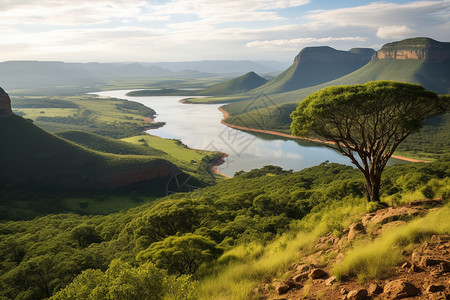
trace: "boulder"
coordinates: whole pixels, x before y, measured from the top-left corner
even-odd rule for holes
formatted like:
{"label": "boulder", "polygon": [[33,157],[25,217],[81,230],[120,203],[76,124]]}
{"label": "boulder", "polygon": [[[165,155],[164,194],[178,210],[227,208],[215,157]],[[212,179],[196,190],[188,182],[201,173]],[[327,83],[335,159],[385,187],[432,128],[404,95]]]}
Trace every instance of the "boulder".
{"label": "boulder", "polygon": [[450,272],[450,263],[446,261],[444,261],[439,264],[439,271],[443,273],[445,273]]}
{"label": "boulder", "polygon": [[385,299],[389,300],[394,299],[398,299],[415,296],[419,294],[419,290],[412,284],[403,280],[399,279],[400,280],[395,280],[390,282],[385,285],[384,289],[384,293]]}
{"label": "boulder", "polygon": [[409,270],[409,272],[419,272],[423,271],[422,269],[414,264],[412,265],[411,266]]}
{"label": "boulder", "polygon": [[365,299],[368,295],[368,291],[365,289],[356,289],[358,290],[353,290],[349,292],[345,298],[345,299],[350,300],[361,300]]}
{"label": "boulder", "polygon": [[318,268],[315,269],[311,270],[310,275],[309,273],[309,278],[314,279],[318,279],[323,278],[329,275],[323,270]]}
{"label": "boulder", "polygon": [[309,272],[305,272],[298,274],[293,277],[292,280],[296,283],[301,283],[309,277]]}
{"label": "boulder", "polygon": [[296,287],[296,284],[291,280],[286,280],[276,285],[275,289],[276,291],[279,295],[284,294],[291,290],[291,289]]}
{"label": "boulder", "polygon": [[358,234],[363,233],[365,232],[365,228],[363,224],[360,222],[356,223],[354,223],[350,225],[349,230],[348,236],[348,240],[353,240]]}
{"label": "boulder", "polygon": [[423,211],[418,208],[408,207],[389,207],[389,208],[378,211],[376,215],[368,222],[371,224],[378,224],[382,225],[391,222],[399,220],[408,220],[414,216],[418,215]]}
{"label": "boulder", "polygon": [[434,266],[443,263],[443,261],[442,260],[431,257],[423,256],[420,261],[419,265],[422,267]]}
{"label": "boulder", "polygon": [[334,284],[337,280],[335,276],[333,276],[329,277],[329,278],[324,281],[326,282],[324,282],[326,286],[330,286]]}
{"label": "boulder", "polygon": [[425,288],[426,292],[431,293],[439,292],[441,291],[445,291],[445,286],[441,285],[431,284]]}
{"label": "boulder", "polygon": [[438,293],[433,293],[428,296],[428,300],[447,300],[449,299],[448,295],[444,292],[436,292]]}
{"label": "boulder", "polygon": [[383,293],[383,288],[377,284],[375,283],[371,283],[368,288],[367,291],[369,294],[370,295],[377,295]]}
{"label": "boulder", "polygon": [[309,271],[310,267],[308,265],[302,264],[300,266],[299,264],[296,268],[296,272],[298,273],[301,273]]}

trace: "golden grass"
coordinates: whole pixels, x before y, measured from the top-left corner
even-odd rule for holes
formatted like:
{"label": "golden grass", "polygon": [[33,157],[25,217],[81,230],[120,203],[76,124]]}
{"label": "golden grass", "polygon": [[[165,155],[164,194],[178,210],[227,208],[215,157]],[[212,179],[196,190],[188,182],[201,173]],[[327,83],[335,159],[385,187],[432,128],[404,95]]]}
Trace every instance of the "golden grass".
{"label": "golden grass", "polygon": [[414,220],[404,225],[392,228],[387,230],[383,233],[382,237],[372,242],[367,241],[353,248],[346,256],[343,262],[337,265],[333,268],[332,272],[336,277],[341,278],[348,276],[356,276],[362,281],[371,278],[382,278],[388,275],[389,269],[403,261],[402,250],[406,249],[409,245],[420,242],[433,234],[450,234],[450,203],[442,208],[431,212],[422,218]]}

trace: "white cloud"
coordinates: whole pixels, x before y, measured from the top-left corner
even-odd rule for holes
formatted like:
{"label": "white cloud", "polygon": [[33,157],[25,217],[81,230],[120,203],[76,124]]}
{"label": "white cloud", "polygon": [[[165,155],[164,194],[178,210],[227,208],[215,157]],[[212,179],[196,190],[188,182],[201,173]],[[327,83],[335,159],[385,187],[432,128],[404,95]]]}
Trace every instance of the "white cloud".
{"label": "white cloud", "polygon": [[399,4],[383,2],[375,2],[368,5],[355,7],[335,9],[336,10],[324,10],[314,11],[309,14],[308,18],[313,24],[322,25],[331,24],[335,26],[361,26],[373,28],[378,28],[384,26],[394,26],[405,25],[409,26],[413,24],[422,25],[426,20],[435,23],[437,18],[450,20],[450,0],[444,0],[442,1],[418,1],[405,4]]}
{"label": "white cloud", "polygon": [[388,26],[380,27],[377,31],[376,35],[380,38],[385,39],[399,39],[409,37],[414,33],[415,33],[415,30],[413,30],[404,25],[402,26]]}
{"label": "white cloud", "polygon": [[140,18],[165,17],[177,15],[194,15],[209,24],[217,24],[225,22],[271,21],[275,21],[284,19],[274,10],[300,6],[309,3],[309,0],[248,0],[244,1],[240,0],[218,0],[214,1],[208,0],[174,0],[164,4],[151,4],[147,6],[147,12]]}
{"label": "white cloud", "polygon": [[368,38],[360,37],[328,37],[324,38],[307,38],[285,39],[281,39],[261,41],[257,41],[251,42],[246,44],[247,47],[268,48],[279,48],[287,50],[291,50],[298,49],[307,45],[316,44],[325,44],[334,41],[354,41],[363,42]]}
{"label": "white cloud", "polygon": [[113,19],[123,19],[132,18],[140,14],[146,1],[136,0],[114,0],[116,1],[100,0],[93,1],[87,0],[79,0],[75,1],[65,0],[48,0],[44,1],[24,0],[19,0],[15,1],[7,0],[6,4],[2,2],[2,7],[0,13],[0,24],[5,24],[12,25],[17,24],[58,25],[69,26],[99,24],[108,22]]}
{"label": "white cloud", "polygon": [[[218,59],[273,59],[286,60],[292,58],[305,46],[327,45],[340,49],[348,49],[352,47],[379,47],[388,40],[415,36],[427,36],[447,42],[450,29],[450,0],[419,1],[402,4],[387,2],[375,2],[365,5],[335,9],[306,11],[305,8],[316,5],[312,0],[173,0],[154,1],[131,0],[1,0],[0,17],[0,49],[4,60],[19,59],[115,61],[121,60],[136,61]],[[345,6],[348,1],[343,1],[341,6]]]}

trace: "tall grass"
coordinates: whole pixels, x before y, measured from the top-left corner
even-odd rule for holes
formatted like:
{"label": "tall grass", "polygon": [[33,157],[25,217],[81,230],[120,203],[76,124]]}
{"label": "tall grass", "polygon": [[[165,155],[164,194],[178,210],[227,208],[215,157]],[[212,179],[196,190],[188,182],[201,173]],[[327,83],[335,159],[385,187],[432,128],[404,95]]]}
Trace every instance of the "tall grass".
{"label": "tall grass", "polygon": [[354,248],[347,255],[343,262],[337,265],[333,268],[332,273],[339,278],[350,276],[356,276],[362,281],[371,278],[382,278],[388,274],[389,269],[403,261],[402,251],[412,244],[420,242],[434,234],[450,234],[450,203],[438,210],[431,212],[424,217],[410,222],[404,225],[385,231],[380,239],[374,241]]}
{"label": "tall grass", "polygon": [[247,299],[252,288],[256,288],[257,284],[281,275],[293,262],[298,261],[300,257],[300,250],[308,251],[318,238],[335,229],[335,224],[350,223],[355,215],[365,212],[365,202],[361,199],[348,199],[341,202],[332,204],[312,213],[294,225],[293,233],[298,231],[297,235],[292,233],[283,235],[272,243],[264,247],[255,243],[239,246],[225,253],[218,262],[229,261],[215,270],[215,274],[208,277],[200,283],[199,294],[199,299]]}

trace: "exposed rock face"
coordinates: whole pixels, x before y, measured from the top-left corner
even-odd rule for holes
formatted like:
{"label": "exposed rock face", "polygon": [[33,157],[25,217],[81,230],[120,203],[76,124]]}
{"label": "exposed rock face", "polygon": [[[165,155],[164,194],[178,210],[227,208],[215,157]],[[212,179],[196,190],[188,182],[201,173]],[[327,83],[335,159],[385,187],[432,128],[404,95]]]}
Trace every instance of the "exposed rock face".
{"label": "exposed rock face", "polygon": [[0,116],[3,115],[11,115],[13,114],[11,108],[11,101],[9,96],[0,86]]}
{"label": "exposed rock face", "polygon": [[378,51],[374,54],[373,59],[389,59],[404,60],[408,59],[417,60],[444,61],[450,59],[450,43],[440,42],[427,38],[413,38],[411,39],[407,39],[399,42],[389,43],[385,45]]}

